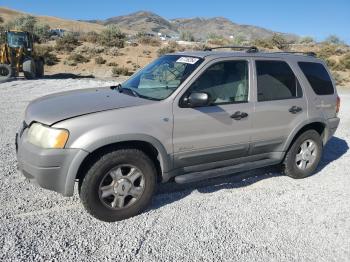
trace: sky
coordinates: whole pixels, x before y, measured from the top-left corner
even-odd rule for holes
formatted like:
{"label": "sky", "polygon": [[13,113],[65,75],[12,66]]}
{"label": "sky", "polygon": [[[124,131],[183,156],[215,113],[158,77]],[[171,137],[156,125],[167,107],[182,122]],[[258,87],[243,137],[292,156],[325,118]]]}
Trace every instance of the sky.
{"label": "sky", "polygon": [[176,0],[172,1],[166,0],[93,0],[0,0],[0,6],[6,7],[38,15],[42,15],[55,16],[70,19],[104,19],[115,16],[123,15],[142,10],[151,11],[156,13],[168,19],[176,18],[203,17],[214,17],[218,16],[225,17],[236,23],[254,25],[281,32],[290,33],[294,33],[303,36],[311,36],[320,41],[332,34],[339,36],[340,38],[350,44],[350,0],[295,0],[291,1],[275,0],[249,0],[238,1],[232,0]]}

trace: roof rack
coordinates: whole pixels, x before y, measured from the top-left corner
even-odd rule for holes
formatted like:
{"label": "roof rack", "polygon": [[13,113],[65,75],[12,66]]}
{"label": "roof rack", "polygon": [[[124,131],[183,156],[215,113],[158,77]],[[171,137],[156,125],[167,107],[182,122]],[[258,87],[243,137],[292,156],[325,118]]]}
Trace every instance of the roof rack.
{"label": "roof rack", "polygon": [[[225,49],[229,48],[231,49],[246,50],[247,53],[255,53],[259,52],[259,49],[255,46],[220,46],[218,47],[207,47],[203,50],[206,51],[211,51],[217,49]],[[298,54],[305,55],[315,57],[318,55],[314,52],[310,52],[292,51],[278,51],[276,52],[267,52],[265,53],[274,54]]]}
{"label": "roof rack", "polygon": [[290,51],[281,51],[279,52],[269,52],[267,53],[280,54],[298,54],[305,55],[315,57],[318,55],[314,52],[306,52]]}
{"label": "roof rack", "polygon": [[208,47],[203,50],[207,51],[211,51],[217,49],[224,49],[228,48],[235,49],[246,50],[247,53],[254,53],[259,52],[259,49],[257,47],[253,46],[221,46],[217,47],[211,47],[213,48]]}

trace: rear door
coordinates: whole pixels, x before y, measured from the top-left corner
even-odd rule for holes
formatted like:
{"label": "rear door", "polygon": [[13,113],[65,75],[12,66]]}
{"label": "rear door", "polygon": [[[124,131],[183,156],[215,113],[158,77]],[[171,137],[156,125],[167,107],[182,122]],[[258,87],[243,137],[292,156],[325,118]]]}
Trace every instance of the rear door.
{"label": "rear door", "polygon": [[256,59],[255,62],[256,89],[257,93],[254,112],[252,116],[252,124],[253,130],[250,154],[254,155],[281,151],[284,144],[289,135],[296,126],[307,118],[307,103],[298,79],[290,66],[287,62],[282,60],[262,59]]}

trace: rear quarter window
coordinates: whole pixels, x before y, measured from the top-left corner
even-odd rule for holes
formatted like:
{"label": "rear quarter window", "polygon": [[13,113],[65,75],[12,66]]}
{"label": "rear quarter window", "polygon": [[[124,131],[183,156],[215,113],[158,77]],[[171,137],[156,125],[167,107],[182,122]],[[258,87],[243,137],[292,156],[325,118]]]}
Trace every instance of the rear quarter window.
{"label": "rear quarter window", "polygon": [[314,91],[317,95],[329,95],[334,94],[334,89],[331,78],[330,77],[328,73],[323,64],[319,63],[309,62],[298,62],[299,66],[307,79],[310,85]]}

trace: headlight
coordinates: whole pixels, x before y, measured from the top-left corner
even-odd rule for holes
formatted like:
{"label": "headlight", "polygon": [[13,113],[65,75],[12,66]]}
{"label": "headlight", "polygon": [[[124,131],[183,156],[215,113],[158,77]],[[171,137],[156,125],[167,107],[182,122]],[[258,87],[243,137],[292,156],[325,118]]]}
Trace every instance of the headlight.
{"label": "headlight", "polygon": [[29,142],[39,147],[43,148],[60,149],[64,148],[69,136],[69,132],[67,130],[48,127],[38,123],[33,123],[30,127],[28,132],[28,136],[27,138]]}

